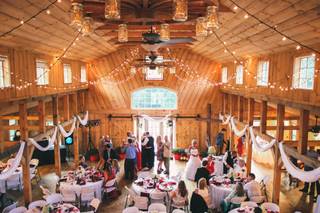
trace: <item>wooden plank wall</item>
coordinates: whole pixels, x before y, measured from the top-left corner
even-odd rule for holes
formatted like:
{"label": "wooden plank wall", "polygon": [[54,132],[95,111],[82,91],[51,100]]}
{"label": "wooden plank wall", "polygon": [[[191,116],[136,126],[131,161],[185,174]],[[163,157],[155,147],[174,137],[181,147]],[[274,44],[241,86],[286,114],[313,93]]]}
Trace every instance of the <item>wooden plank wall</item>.
{"label": "wooden plank wall", "polygon": [[[15,88],[5,88],[0,90],[0,102],[3,101],[13,100],[25,98],[29,98],[34,97],[59,93],[71,91],[81,87],[87,88],[87,83],[80,83],[80,67],[83,65],[87,65],[83,62],[79,61],[70,60],[63,58],[61,63],[58,62],[49,73],[49,83],[48,88],[41,88],[35,84],[36,76],[36,59],[40,59],[48,61],[48,65],[54,61],[54,56],[51,56],[37,53],[19,48],[12,48],[4,47],[0,46],[0,55],[8,56],[10,65],[11,79],[11,84],[18,86],[24,85],[25,81],[29,82],[33,84],[25,89],[19,90]],[[71,65],[72,73],[73,76],[71,84],[64,84],[63,79],[63,63],[67,63]],[[58,89],[54,89],[55,86]]]}

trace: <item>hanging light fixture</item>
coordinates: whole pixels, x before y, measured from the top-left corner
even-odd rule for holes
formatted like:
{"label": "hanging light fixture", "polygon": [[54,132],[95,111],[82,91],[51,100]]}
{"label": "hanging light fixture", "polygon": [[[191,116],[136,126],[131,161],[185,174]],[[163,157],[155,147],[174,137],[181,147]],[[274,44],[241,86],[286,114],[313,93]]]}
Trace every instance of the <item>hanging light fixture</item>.
{"label": "hanging light fixture", "polygon": [[199,37],[203,37],[207,36],[207,25],[205,17],[198,17],[196,21],[196,36]]}
{"label": "hanging light fixture", "polygon": [[71,19],[71,23],[69,23],[73,26],[75,26],[79,28],[82,26],[83,16],[83,5],[80,3],[74,2],[73,4],[72,2],[71,11],[70,17]]}
{"label": "hanging light fixture", "polygon": [[169,24],[161,24],[160,29],[160,40],[165,41],[171,40],[170,39],[170,33]]}
{"label": "hanging light fixture", "polygon": [[172,66],[174,67],[170,67],[169,70],[170,75],[171,74],[175,74],[176,72],[176,67]]}
{"label": "hanging light fixture", "polygon": [[120,19],[120,0],[105,0],[105,18],[108,19]]}
{"label": "hanging light fixture", "polygon": [[206,19],[207,23],[207,27],[209,30],[213,30],[215,28],[219,28],[219,25],[217,13],[217,7],[215,6],[208,6],[207,9]]}
{"label": "hanging light fixture", "polygon": [[132,66],[130,69],[130,73],[133,75],[136,74],[136,67]]}
{"label": "hanging light fixture", "polygon": [[82,33],[84,36],[88,36],[92,31],[93,30],[92,26],[92,22],[93,20],[91,16],[91,14],[86,14],[86,16],[84,18],[82,25]]}
{"label": "hanging light fixture", "polygon": [[173,0],[173,20],[176,21],[186,21],[188,18],[188,0]]}
{"label": "hanging light fixture", "polygon": [[128,34],[127,25],[125,24],[120,24],[118,27],[118,41],[121,42],[127,42],[128,40]]}

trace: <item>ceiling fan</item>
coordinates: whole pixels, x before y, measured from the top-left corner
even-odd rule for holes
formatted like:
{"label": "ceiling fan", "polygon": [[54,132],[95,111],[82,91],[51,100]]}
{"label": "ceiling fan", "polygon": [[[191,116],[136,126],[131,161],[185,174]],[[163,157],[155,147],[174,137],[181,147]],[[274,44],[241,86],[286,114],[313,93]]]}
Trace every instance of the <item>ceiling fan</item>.
{"label": "ceiling fan", "polygon": [[182,38],[166,40],[167,41],[161,40],[160,35],[158,32],[157,33],[152,25],[150,28],[150,31],[143,33],[142,34],[142,40],[140,41],[129,41],[124,43],[118,42],[116,43],[119,44],[125,44],[132,45],[141,44],[141,47],[147,51],[153,53],[157,52],[158,49],[162,47],[166,47],[171,45],[180,44],[185,44],[193,42],[195,40],[192,38]]}
{"label": "ceiling fan", "polygon": [[138,63],[134,66],[141,67],[145,66],[147,67],[154,68],[158,66],[167,67],[172,67],[173,65],[172,63],[176,61],[173,59],[168,58],[164,58],[163,56],[157,54],[157,52],[151,51],[150,50],[150,54],[147,55],[143,58],[138,59],[134,60]]}

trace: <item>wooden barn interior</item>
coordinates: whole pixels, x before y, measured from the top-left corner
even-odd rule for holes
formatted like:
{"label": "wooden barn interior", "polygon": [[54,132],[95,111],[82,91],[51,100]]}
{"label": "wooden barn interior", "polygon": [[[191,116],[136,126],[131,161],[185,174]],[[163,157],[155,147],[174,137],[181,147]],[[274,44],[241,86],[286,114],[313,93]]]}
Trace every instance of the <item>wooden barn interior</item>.
{"label": "wooden barn interior", "polygon": [[[151,210],[154,203],[151,195],[132,194],[136,182],[125,179],[127,161],[131,162],[129,158],[127,141],[134,138],[140,154],[144,155],[144,133],[148,131],[154,139],[156,154],[154,167],[148,171],[153,176],[170,179],[181,171],[182,175],[175,182],[184,181],[188,191],[188,202],[180,212],[243,212],[320,213],[320,125],[317,120],[320,113],[320,0],[77,0],[0,0],[0,101],[0,210],[4,212],[112,212],[174,212],[174,190],[163,190],[165,210]],[[229,150],[237,152],[237,159],[245,161],[245,177],[254,172],[264,198],[262,202],[255,202],[257,207],[245,207],[244,202],[227,202],[226,198],[233,188],[226,184],[230,190],[222,196],[214,191],[223,186],[214,185],[216,178],[231,173],[218,174],[217,167],[226,165],[222,155]],[[109,193],[106,179],[101,181],[100,193],[87,202],[83,201],[82,191],[67,195],[60,188],[65,177],[85,164],[98,173],[105,174],[105,168],[99,170],[99,164],[107,164],[105,153],[106,137],[112,140],[112,148],[119,156],[120,171],[115,176],[115,192]],[[197,183],[185,177],[192,160],[207,159],[208,155],[213,156],[216,174],[208,181],[209,202],[205,211],[194,208],[193,197],[197,192]],[[169,138],[171,156],[165,157],[156,143],[157,136]],[[166,174],[156,171],[161,158],[169,158],[170,168]],[[32,209],[29,204],[40,199],[47,203],[40,208]],[[58,206],[48,201],[51,195],[62,195]],[[146,198],[146,208],[138,206],[137,198]],[[218,136],[222,131],[224,144],[219,152]],[[135,174],[140,179],[140,174],[147,172],[143,169]],[[197,147],[191,147],[193,139],[197,141]],[[229,205],[227,209],[221,207],[225,202]],[[248,196],[245,201],[254,201]]]}

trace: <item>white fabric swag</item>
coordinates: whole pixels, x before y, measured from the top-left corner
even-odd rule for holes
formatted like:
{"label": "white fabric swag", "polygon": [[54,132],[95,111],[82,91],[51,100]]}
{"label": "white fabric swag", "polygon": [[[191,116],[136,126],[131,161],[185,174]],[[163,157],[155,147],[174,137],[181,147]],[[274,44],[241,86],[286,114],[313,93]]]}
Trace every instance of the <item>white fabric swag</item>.
{"label": "white fabric swag", "polygon": [[275,144],[276,140],[274,139],[270,141],[271,142],[265,140],[258,136],[255,136],[253,131],[253,127],[251,127],[249,128],[250,136],[251,140],[254,145],[255,148],[260,152],[265,152],[270,149],[271,149],[274,144]]}
{"label": "white fabric swag", "polygon": [[66,132],[63,127],[63,126],[59,124],[58,127],[60,131],[60,132],[63,136],[64,137],[68,137],[73,133],[76,126],[76,122],[77,120],[75,116],[73,119],[72,127],[71,125],[71,127],[69,131],[70,132]]}
{"label": "white fabric swag", "polygon": [[320,178],[320,168],[315,169],[311,171],[304,171],[294,165],[288,157],[285,152],[283,146],[283,142],[279,143],[279,149],[281,154],[281,158],[284,165],[289,174],[290,174],[294,177],[304,182],[314,182],[319,180]]}
{"label": "white fabric swag", "polygon": [[223,125],[225,125],[229,123],[232,116],[231,115],[227,116],[227,118],[228,119],[224,120],[224,116],[220,114],[219,115],[219,120],[221,120]]}
{"label": "white fabric swag", "polygon": [[53,135],[51,136],[52,137],[48,136],[48,145],[45,147],[41,147],[43,146],[39,145],[37,141],[36,141],[32,138],[28,138],[27,141],[33,144],[38,150],[43,151],[47,151],[54,143],[56,139],[57,131],[58,133],[58,129],[59,128],[55,127]]}
{"label": "white fabric swag", "polygon": [[244,135],[245,135],[246,131],[249,126],[247,125],[245,125],[244,129],[240,130],[238,130],[235,124],[234,119],[232,116],[230,121],[232,129],[233,130],[236,136],[241,137]]}
{"label": "white fabric swag", "polygon": [[24,149],[26,143],[24,141],[20,141],[21,144],[20,145],[19,151],[17,153],[13,163],[12,164],[8,169],[3,171],[0,175],[0,180],[4,180],[9,178],[16,170],[19,166],[23,155]]}
{"label": "white fabric swag", "polygon": [[77,118],[81,125],[85,126],[86,125],[88,121],[88,115],[89,117],[88,112],[87,110],[86,112],[83,119],[81,119],[79,115],[76,115]]}

